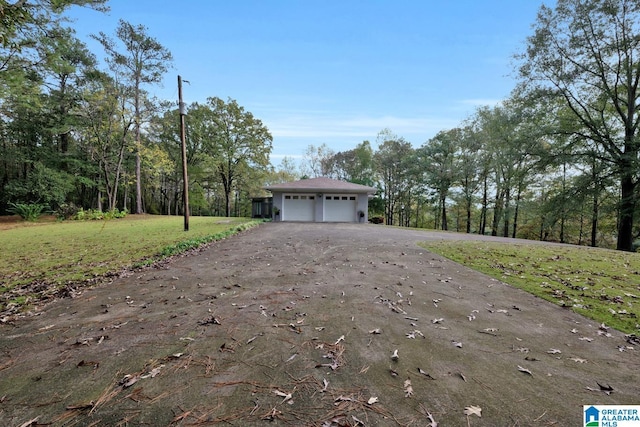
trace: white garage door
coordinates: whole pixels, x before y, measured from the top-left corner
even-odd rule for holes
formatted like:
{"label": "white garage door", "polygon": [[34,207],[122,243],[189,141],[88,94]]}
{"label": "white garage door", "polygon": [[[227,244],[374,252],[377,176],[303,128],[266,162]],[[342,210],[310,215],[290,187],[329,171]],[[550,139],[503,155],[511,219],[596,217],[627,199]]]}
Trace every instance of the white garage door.
{"label": "white garage door", "polygon": [[356,207],[357,199],[356,195],[325,195],[324,206],[324,220],[330,222],[356,222]]}
{"label": "white garage door", "polygon": [[285,194],[284,196],[282,212],[282,221],[314,221],[315,217],[315,195],[305,194]]}

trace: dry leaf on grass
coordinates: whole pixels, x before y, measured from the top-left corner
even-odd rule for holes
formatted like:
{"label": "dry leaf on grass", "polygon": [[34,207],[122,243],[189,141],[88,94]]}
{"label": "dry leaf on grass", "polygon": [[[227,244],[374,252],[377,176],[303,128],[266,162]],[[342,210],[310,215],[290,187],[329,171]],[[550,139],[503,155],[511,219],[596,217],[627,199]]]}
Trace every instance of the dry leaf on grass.
{"label": "dry leaf on grass", "polygon": [[465,407],[464,412],[464,414],[468,416],[472,415],[476,415],[479,417],[481,417],[481,411],[482,411],[481,407],[476,406],[472,405],[472,406]]}
{"label": "dry leaf on grass", "polygon": [[139,381],[140,377],[136,375],[136,376],[128,374],[123,377],[124,378],[120,381],[120,385],[124,388],[127,388]]}
{"label": "dry leaf on grass", "polygon": [[372,405],[378,402],[378,397],[372,397],[366,402],[370,405]]}
{"label": "dry leaf on grass", "polygon": [[159,374],[162,367],[164,367],[164,365],[161,365],[153,369],[147,373],[141,376],[140,378],[145,379],[149,378],[153,378]]}

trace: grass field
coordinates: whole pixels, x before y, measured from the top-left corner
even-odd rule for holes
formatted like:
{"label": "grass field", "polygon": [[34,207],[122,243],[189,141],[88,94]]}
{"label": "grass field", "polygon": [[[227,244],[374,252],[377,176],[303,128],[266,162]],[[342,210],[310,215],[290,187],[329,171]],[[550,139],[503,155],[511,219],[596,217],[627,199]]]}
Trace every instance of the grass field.
{"label": "grass field", "polygon": [[424,242],[425,248],[471,268],[489,275],[504,282],[559,305],[569,308],[594,320],[627,333],[640,334],[640,254],[602,249],[570,246],[469,241]]}
{"label": "grass field", "polygon": [[243,218],[190,217],[190,232],[183,231],[183,217],[173,216],[131,215],[125,218],[102,221],[80,221],[25,223],[15,224],[0,230],[0,313],[9,308],[20,308],[36,300],[38,293],[55,293],[59,287],[89,281],[133,267],[151,263],[252,226],[259,222]]}

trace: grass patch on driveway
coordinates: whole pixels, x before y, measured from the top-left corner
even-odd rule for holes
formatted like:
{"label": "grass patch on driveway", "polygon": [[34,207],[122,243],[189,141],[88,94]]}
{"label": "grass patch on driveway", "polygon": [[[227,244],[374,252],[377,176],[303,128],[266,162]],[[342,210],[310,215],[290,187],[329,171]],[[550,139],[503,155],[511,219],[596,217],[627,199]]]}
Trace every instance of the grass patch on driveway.
{"label": "grass patch on driveway", "polygon": [[9,308],[13,311],[29,304],[43,295],[54,294],[63,286],[90,281],[134,267],[153,263],[169,256],[175,255],[250,227],[259,223],[246,218],[190,217],[190,232],[183,231],[183,218],[176,216],[131,215],[125,218],[102,221],[79,221],[36,223],[26,223],[22,226],[0,230],[2,245],[0,261],[0,314]]}
{"label": "grass patch on driveway", "polygon": [[624,332],[638,334],[640,329],[640,254],[595,248],[532,244],[468,241],[431,241],[420,244],[426,249],[559,305],[569,308],[591,319]]}

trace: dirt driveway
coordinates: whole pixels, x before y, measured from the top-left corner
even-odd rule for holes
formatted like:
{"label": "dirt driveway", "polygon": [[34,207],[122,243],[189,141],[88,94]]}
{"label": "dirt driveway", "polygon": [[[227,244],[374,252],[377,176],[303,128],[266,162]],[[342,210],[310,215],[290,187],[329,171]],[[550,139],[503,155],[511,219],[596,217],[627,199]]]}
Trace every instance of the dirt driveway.
{"label": "dirt driveway", "polygon": [[418,248],[418,241],[462,236],[369,225],[268,223],[157,268],[145,270],[47,306],[39,315],[0,325],[0,424],[8,426],[167,426],[171,425],[416,426],[582,426],[582,404],[640,404],[640,349],[633,349],[620,332],[602,330],[594,322]]}

